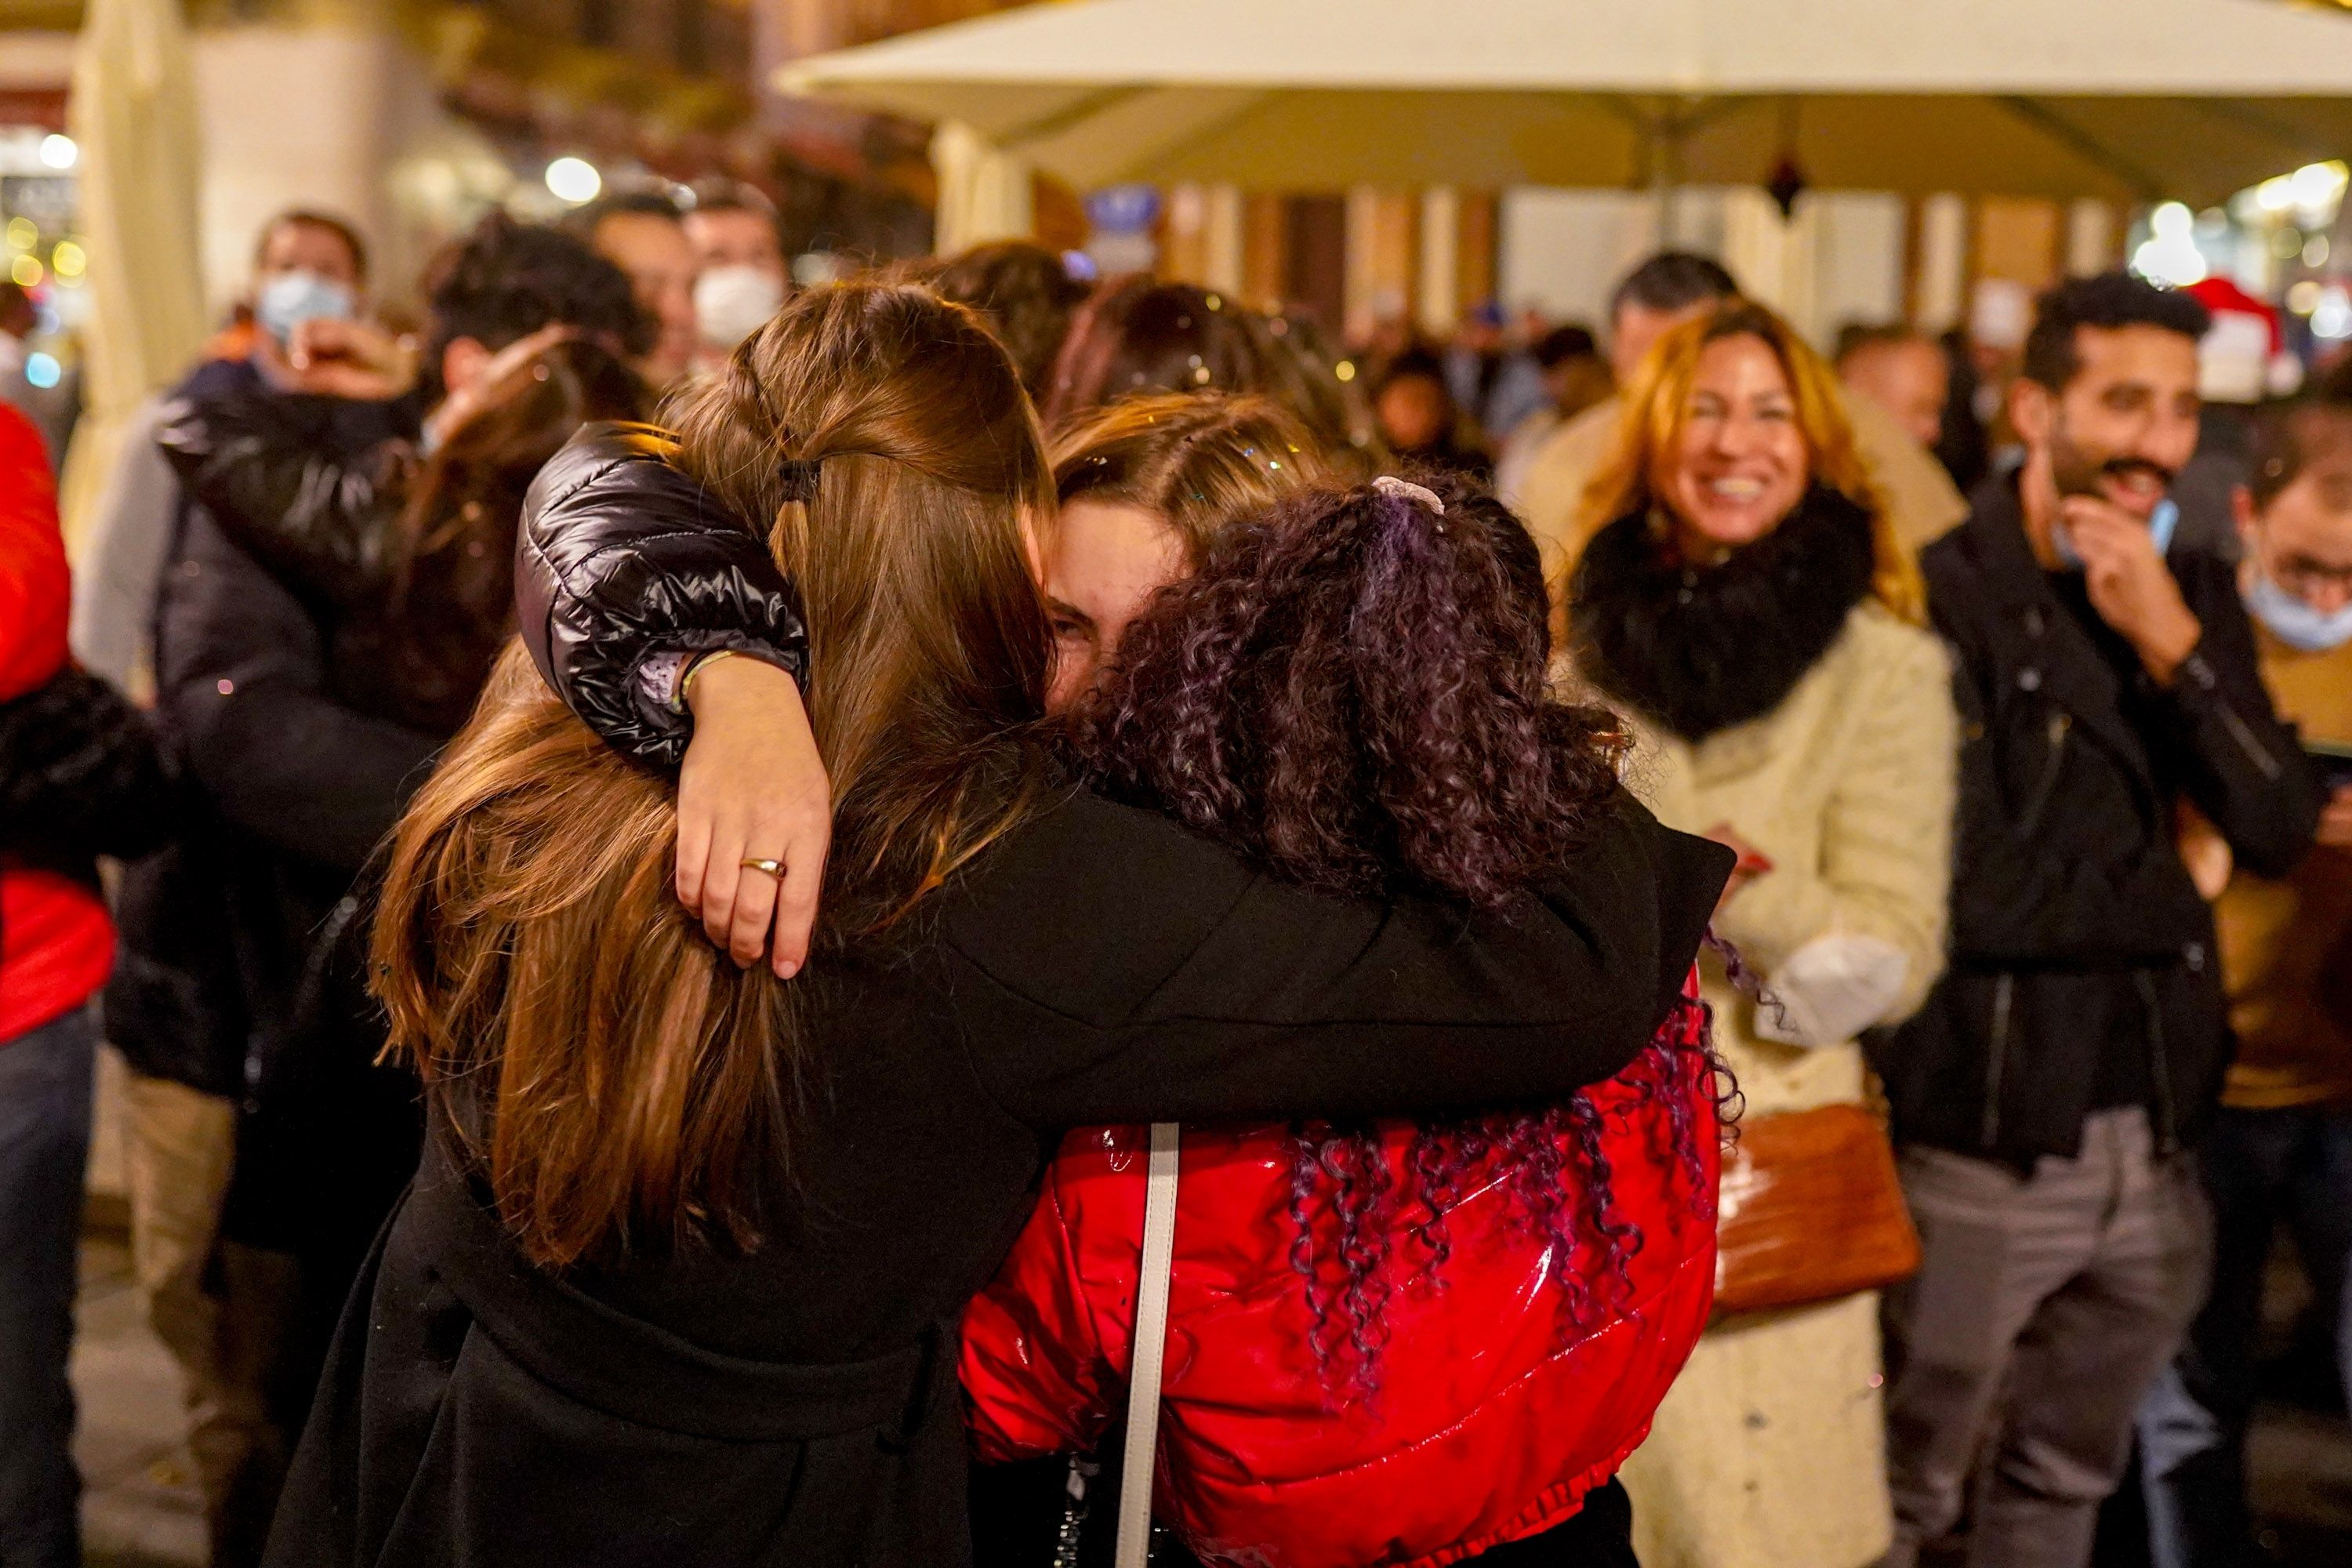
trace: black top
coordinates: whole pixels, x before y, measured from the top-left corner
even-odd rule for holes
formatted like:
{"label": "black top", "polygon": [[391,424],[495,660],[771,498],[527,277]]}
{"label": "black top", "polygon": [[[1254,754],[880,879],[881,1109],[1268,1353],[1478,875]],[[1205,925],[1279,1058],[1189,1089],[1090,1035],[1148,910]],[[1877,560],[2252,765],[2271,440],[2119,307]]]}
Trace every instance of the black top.
{"label": "black top", "polygon": [[2145,1103],[2164,1142],[2192,1140],[2208,1120],[2227,1059],[2227,1026],[2211,919],[2176,849],[2175,804],[2189,800],[2226,836],[2242,865],[2264,876],[2284,874],[2309,846],[2323,800],[2316,778],[2264,692],[2232,568],[2200,551],[2176,548],[2167,562],[2204,635],[2168,688],[2156,685],[2126,642],[2096,615],[2077,575],[2044,573],[2031,552],[2012,478],[1979,489],[1969,521],[1922,552],[1933,620],[1954,651],[1957,705],[1963,722],[1948,969],[1927,1005],[1878,1053],[1901,1137],[2027,1164],[2039,1154],[2075,1154],[2084,1115],[2105,1105]]}
{"label": "black top", "polygon": [[[174,845],[127,869],[119,904],[123,942],[105,999],[110,1037],[131,1047],[138,1066],[242,1102],[235,1176],[223,1215],[225,1231],[241,1243],[301,1254],[320,1280],[349,1279],[414,1164],[421,1124],[413,1079],[373,1065],[383,1043],[381,1023],[360,990],[356,877],[429,768],[444,735],[397,721],[362,700],[377,677],[347,634],[356,608],[331,601],[241,548],[209,504],[184,494],[156,612],[157,716],[186,784],[183,831]],[[404,433],[404,416],[388,405],[307,399],[319,416],[309,461],[356,470]],[[209,366],[183,389],[184,404],[268,396],[255,369],[242,363]]]}

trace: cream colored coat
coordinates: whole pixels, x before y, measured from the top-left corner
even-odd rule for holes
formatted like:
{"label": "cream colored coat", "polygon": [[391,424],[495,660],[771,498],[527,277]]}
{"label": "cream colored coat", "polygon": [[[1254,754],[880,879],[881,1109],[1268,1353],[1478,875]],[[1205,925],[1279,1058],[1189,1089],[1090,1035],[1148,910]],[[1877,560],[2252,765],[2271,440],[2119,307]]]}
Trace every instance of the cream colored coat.
{"label": "cream colored coat", "polygon": [[[1641,729],[1627,783],[1671,826],[1699,834],[1727,825],[1775,863],[1724,906],[1715,928],[1765,980],[1804,942],[1831,932],[1876,936],[1904,953],[1906,973],[1887,1022],[1918,1007],[1942,965],[1958,734],[1948,660],[1939,641],[1868,602],[1854,611],[1839,638],[1774,712],[1693,745]],[[1876,1297],[1867,1293],[1817,1307],[1726,1320],[1709,1331],[1659,1412],[1651,1438],[1623,1468],[1644,1568],[1860,1568],[1889,1546]],[[1866,1074],[1858,1044],[1804,1049],[1757,1037],[1754,1004],[1731,987],[1711,954],[1704,978],[1721,1050],[1736,1072],[1749,1118],[1863,1100]]]}

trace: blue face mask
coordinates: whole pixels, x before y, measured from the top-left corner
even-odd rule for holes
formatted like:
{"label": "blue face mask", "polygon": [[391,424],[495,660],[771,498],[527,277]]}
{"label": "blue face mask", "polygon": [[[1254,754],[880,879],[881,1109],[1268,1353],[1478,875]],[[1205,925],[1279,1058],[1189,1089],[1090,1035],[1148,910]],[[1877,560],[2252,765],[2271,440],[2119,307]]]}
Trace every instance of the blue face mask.
{"label": "blue face mask", "polygon": [[[2150,515],[2147,525],[2158,557],[2167,556],[2179,521],[2179,509],[2175,501],[2168,498],[2158,503]],[[2063,522],[2053,521],[2052,531],[2052,546],[2063,563],[2069,571],[2082,571],[2084,565]]]}
{"label": "blue face mask", "polygon": [[345,320],[352,315],[356,302],[352,291],[344,285],[306,269],[277,274],[262,286],[256,299],[255,314],[260,327],[283,345],[298,324],[314,319]]}
{"label": "blue face mask", "polygon": [[2287,592],[2257,567],[2243,597],[2250,613],[2288,647],[2305,653],[2322,653],[2352,641],[2352,603],[2330,614],[2322,612]]}

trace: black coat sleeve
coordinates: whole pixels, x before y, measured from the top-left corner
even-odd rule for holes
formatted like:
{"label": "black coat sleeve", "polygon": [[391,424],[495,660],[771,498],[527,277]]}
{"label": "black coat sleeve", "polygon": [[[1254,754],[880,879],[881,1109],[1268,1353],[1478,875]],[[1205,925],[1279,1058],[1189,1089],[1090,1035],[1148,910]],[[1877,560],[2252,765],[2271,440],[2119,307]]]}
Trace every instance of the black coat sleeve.
{"label": "black coat sleeve", "polygon": [[149,721],[101,678],[68,668],[36,690],[0,705],[0,848],[41,858],[84,860],[98,854],[132,859],[163,847],[173,827],[172,786]]}
{"label": "black coat sleeve", "polygon": [[2203,636],[2164,695],[2160,709],[2169,718],[2166,757],[2189,798],[2225,837],[2241,864],[2258,876],[2284,877],[2310,847],[2326,802],[2322,783],[2291,729],[2278,719],[2261,679],[2252,631],[2228,565],[2199,556],[2176,567],[2188,599],[2203,626]]}
{"label": "black coat sleeve", "polygon": [[1041,1131],[1112,1121],[1423,1113],[1550,1100],[1620,1071],[1651,1038],[1685,977],[1733,858],[1722,847],[1667,830],[1622,794],[1575,862],[1511,915],[1488,915],[1423,899],[1350,901],[1275,881],[1213,843],[1158,815],[1082,795],[1002,845],[948,910],[944,937],[961,972],[955,1002],[981,1080],[1006,1111]]}
{"label": "black coat sleeve", "polygon": [[797,597],[761,539],[669,463],[676,443],[650,426],[588,426],[542,469],[526,499],[515,572],[519,628],[543,678],[569,708],[618,750],[658,765],[676,766],[691,735],[690,717],[653,700],[637,678],[656,655],[732,649],[805,677],[806,638]]}
{"label": "black coat sleeve", "polygon": [[356,872],[394,824],[409,791],[424,779],[438,744],[432,736],[360,713],[337,702],[327,689],[322,632],[311,615],[287,587],[224,537],[201,507],[192,508],[178,558],[166,574],[159,614],[158,700],[191,776],[228,818],[273,845],[344,872]]}
{"label": "black coat sleeve", "polygon": [[177,400],[164,410],[155,438],[185,488],[231,542],[288,583],[341,607],[374,602],[388,592],[400,477],[413,462],[413,447],[395,438],[354,450],[341,436],[349,400],[241,388]]}

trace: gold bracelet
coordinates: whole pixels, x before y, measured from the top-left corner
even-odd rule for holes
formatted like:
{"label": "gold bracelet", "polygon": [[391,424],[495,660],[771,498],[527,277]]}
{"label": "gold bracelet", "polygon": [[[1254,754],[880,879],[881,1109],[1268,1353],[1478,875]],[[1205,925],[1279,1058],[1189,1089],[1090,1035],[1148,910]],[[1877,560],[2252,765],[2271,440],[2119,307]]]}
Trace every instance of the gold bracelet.
{"label": "gold bracelet", "polygon": [[738,649],[721,648],[702,653],[690,662],[679,681],[677,698],[679,706],[690,711],[690,692],[692,680],[708,666],[719,660],[738,656]]}

